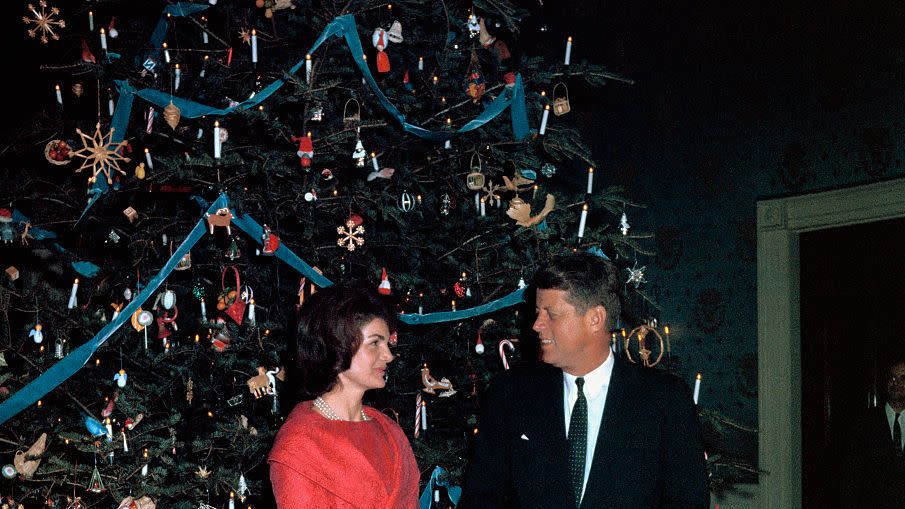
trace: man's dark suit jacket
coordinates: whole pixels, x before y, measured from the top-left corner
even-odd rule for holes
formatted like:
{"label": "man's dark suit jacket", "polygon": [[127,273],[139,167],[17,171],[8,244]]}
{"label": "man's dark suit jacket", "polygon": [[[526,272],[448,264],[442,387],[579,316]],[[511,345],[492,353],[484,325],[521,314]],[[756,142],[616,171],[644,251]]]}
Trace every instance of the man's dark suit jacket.
{"label": "man's dark suit jacket", "polygon": [[905,508],[905,459],[896,456],[885,408],[881,406],[870,410],[870,412],[858,419],[851,432],[844,470],[843,489],[843,507],[861,507],[874,509]]}
{"label": "man's dark suit jacket", "polygon": [[[698,420],[688,386],[673,376],[659,370],[639,367],[617,357],[610,382],[592,465],[580,509],[708,509],[709,491]],[[505,372],[491,384],[485,399],[459,509],[511,508],[568,509],[576,507],[568,476],[563,394],[563,375],[560,369],[544,364],[537,364]]]}

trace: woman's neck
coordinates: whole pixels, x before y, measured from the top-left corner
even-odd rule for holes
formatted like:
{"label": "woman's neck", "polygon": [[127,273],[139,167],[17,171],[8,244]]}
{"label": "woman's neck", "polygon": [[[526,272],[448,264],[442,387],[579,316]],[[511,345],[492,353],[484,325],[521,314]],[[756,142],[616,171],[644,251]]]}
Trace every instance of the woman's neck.
{"label": "woman's neck", "polygon": [[363,393],[352,393],[339,387],[333,387],[335,388],[321,396],[321,397],[333,411],[339,419],[347,421],[362,421],[362,405]]}

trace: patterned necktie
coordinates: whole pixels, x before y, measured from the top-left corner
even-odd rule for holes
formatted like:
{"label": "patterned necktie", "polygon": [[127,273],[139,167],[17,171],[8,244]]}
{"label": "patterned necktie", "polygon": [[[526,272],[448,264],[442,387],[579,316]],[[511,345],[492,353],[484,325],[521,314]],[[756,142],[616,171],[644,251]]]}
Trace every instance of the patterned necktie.
{"label": "patterned necktie", "polygon": [[584,379],[580,377],[575,380],[578,393],[577,398],[572,410],[569,428],[568,446],[569,450],[569,470],[577,508],[580,506],[583,484],[586,458],[587,438],[587,401],[583,391]]}
{"label": "patterned necktie", "polygon": [[899,421],[900,413],[896,413],[894,418],[893,431],[893,440],[895,449],[897,455],[902,456],[902,436],[901,427]]}

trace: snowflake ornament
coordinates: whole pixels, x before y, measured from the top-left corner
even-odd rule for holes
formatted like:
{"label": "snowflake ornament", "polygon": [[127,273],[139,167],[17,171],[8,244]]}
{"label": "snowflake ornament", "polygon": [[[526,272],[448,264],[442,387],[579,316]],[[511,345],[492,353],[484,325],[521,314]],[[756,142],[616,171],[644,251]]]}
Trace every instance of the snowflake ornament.
{"label": "snowflake ornament", "polygon": [[40,33],[40,41],[45,44],[49,42],[48,35],[54,40],[59,40],[60,36],[54,31],[54,27],[65,28],[65,20],[57,18],[61,11],[56,7],[52,7],[47,11],[48,6],[46,0],[39,0],[40,13],[32,4],[28,4],[28,10],[32,13],[34,17],[30,17],[26,16],[22,18],[26,26],[35,25],[27,32],[30,37],[35,38]]}
{"label": "snowflake ornament", "polygon": [[77,173],[86,168],[91,167],[93,174],[89,179],[91,183],[95,182],[99,174],[103,173],[106,177],[108,184],[112,184],[112,169],[124,175],[127,173],[119,167],[119,162],[129,162],[130,158],[122,156],[121,149],[127,144],[125,140],[111,146],[111,142],[114,130],[112,127],[105,135],[100,132],[100,123],[96,123],[96,132],[90,137],[84,133],[80,129],[76,129],[84,145],[82,149],[72,152],[72,156],[86,159],[76,171]]}
{"label": "snowflake ornament", "polygon": [[348,219],[344,226],[337,227],[337,232],[340,236],[337,242],[338,247],[346,247],[350,252],[355,250],[357,246],[362,246],[365,241],[363,235],[365,231],[364,227],[360,225],[356,227],[354,222],[350,219]]}
{"label": "snowflake ornament", "polygon": [[554,176],[557,170],[557,169],[553,164],[549,163],[545,163],[541,168],[541,172],[545,177],[549,178]]}
{"label": "snowflake ornament", "polygon": [[644,277],[644,272],[647,266],[637,267],[637,261],[634,267],[626,269],[629,275],[628,279],[625,284],[634,284],[635,288],[639,288],[642,283],[646,283],[647,281]]}

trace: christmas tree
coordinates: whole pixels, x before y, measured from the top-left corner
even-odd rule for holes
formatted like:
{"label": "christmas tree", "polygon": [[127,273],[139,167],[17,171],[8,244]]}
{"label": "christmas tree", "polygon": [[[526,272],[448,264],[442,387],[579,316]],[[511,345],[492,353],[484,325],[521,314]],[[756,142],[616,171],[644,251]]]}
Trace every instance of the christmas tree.
{"label": "christmas tree", "polygon": [[[626,272],[626,324],[650,323],[657,313],[643,292],[647,235],[635,232],[629,222],[633,203],[599,169],[570,119],[568,88],[631,81],[575,54],[566,33],[525,34],[529,12],[507,2],[450,3],[256,1],[255,2],[73,4],[58,9],[43,2],[25,13],[27,28],[58,50],[43,65],[48,91],[46,108],[26,130],[14,161],[4,165],[0,231],[5,273],[0,299],[4,322],[0,415],[11,448],[26,451],[4,470],[3,494],[24,505],[152,507],[269,507],[266,455],[287,408],[280,408],[281,357],[288,324],[307,295],[332,282],[360,282],[392,295],[403,320],[386,388],[367,402],[395,417],[410,436],[425,482],[440,465],[454,486],[461,478],[483,388],[494,373],[535,355],[520,289],[540,263],[556,255],[586,249],[614,260]],[[628,329],[613,336],[616,350],[637,345],[635,361],[656,363],[658,329]]]}

